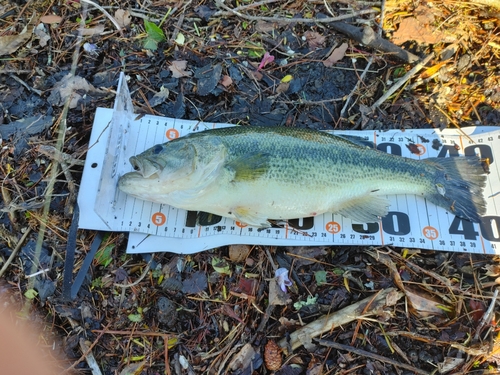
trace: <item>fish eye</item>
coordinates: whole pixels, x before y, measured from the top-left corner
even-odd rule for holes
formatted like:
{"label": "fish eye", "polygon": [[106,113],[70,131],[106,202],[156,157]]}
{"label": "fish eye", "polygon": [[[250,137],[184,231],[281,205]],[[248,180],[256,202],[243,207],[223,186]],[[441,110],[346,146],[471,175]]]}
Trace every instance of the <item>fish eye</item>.
{"label": "fish eye", "polygon": [[154,146],[153,150],[153,154],[158,154],[163,150],[163,146],[161,145],[158,145]]}

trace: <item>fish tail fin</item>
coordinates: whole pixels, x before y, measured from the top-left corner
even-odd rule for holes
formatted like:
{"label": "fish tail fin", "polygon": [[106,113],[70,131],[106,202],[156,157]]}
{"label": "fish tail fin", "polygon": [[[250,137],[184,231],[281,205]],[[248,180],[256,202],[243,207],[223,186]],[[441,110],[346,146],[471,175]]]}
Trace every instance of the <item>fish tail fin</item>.
{"label": "fish tail fin", "polygon": [[480,157],[467,157],[429,158],[424,161],[435,166],[437,169],[434,182],[436,191],[425,197],[431,202],[437,205],[445,208],[457,216],[478,223],[486,211],[486,203],[483,194],[487,178],[487,170]]}

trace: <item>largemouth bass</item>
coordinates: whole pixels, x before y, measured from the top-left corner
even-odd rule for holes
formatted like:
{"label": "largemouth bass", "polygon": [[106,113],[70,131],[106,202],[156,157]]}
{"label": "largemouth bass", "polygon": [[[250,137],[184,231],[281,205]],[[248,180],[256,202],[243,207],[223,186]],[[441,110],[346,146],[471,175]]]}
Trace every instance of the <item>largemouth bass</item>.
{"label": "largemouth bass", "polygon": [[455,157],[415,160],[378,151],[347,138],[313,130],[279,127],[243,127],[238,126],[194,133],[153,147],[129,160],[136,171],[125,174],[119,179],[118,188],[132,196],[143,200],[166,204],[186,210],[204,211],[233,219],[252,226],[267,227],[269,219],[283,220],[314,216],[326,213],[337,213],[360,223],[375,222],[388,213],[389,202],[385,196],[395,194],[410,194],[420,196],[462,218],[477,223],[487,207],[482,193],[486,182],[486,173],[479,157]]}

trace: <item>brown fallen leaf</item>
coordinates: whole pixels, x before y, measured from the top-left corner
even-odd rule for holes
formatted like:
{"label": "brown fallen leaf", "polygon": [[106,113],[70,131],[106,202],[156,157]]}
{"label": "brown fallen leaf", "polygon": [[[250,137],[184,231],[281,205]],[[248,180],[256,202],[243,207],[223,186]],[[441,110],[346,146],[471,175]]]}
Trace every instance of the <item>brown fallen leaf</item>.
{"label": "brown fallen leaf", "polygon": [[436,300],[436,298],[430,296],[426,293],[421,291],[413,291],[406,287],[405,293],[409,304],[412,308],[415,315],[421,317],[437,316],[441,316],[445,315],[445,310],[439,306],[444,306],[444,303]]}
{"label": "brown fallen leaf", "polygon": [[187,77],[192,75],[192,72],[186,71],[187,64],[187,60],[176,60],[171,62],[173,63],[169,66],[169,70],[171,70],[172,74],[173,77],[176,78]]}
{"label": "brown fallen leaf", "polygon": [[53,86],[52,91],[48,99],[49,102],[53,105],[61,106],[65,104],[66,100],[70,98],[70,108],[75,108],[82,97],[82,95],[89,93],[96,95],[104,95],[105,93],[101,90],[97,89],[84,78],[79,76],[74,76],[70,73],[69,73]]}
{"label": "brown fallen leaf", "polygon": [[131,22],[131,16],[129,11],[127,10],[119,9],[115,12],[114,16],[119,26],[123,28],[129,26]]}
{"label": "brown fallen leaf", "polygon": [[40,18],[40,20],[42,23],[51,24],[59,23],[62,21],[62,17],[61,16],[53,15],[45,15]]}
{"label": "brown fallen leaf", "polygon": [[433,44],[443,41],[445,38],[445,34],[441,31],[435,29],[432,25],[435,19],[434,15],[429,7],[423,5],[416,8],[414,11],[415,16],[404,18],[401,22],[397,31],[393,35],[392,40],[394,43],[399,45],[407,41],[412,40],[420,43]]}
{"label": "brown fallen leaf", "polygon": [[245,369],[251,366],[252,360],[256,354],[255,350],[251,344],[247,342],[241,349],[232,359],[228,364],[228,368],[234,371],[238,369]]}
{"label": "brown fallen leaf", "polygon": [[227,75],[223,75],[221,80],[220,82],[224,87],[228,87],[232,85],[233,81],[231,77]]}
{"label": "brown fallen leaf", "polygon": [[500,265],[492,264],[490,265],[485,265],[484,268],[487,272],[486,273],[487,276],[491,276],[493,277],[500,276]]}
{"label": "brown fallen leaf", "polygon": [[324,66],[329,67],[333,66],[336,62],[340,61],[345,55],[346,50],[347,52],[348,45],[347,43],[343,43],[342,45],[337,48],[333,50],[329,57],[323,61]]}
{"label": "brown fallen leaf", "polygon": [[9,35],[0,37],[0,56],[14,53],[18,49],[28,41],[31,37],[33,28],[29,28],[26,32],[16,35]]}
{"label": "brown fallen leaf", "polygon": [[310,49],[315,49],[321,47],[324,43],[326,39],[326,37],[316,32],[308,30],[304,33],[304,37],[305,37],[307,42]]}
{"label": "brown fallen leaf", "polygon": [[82,35],[87,36],[100,35],[104,32],[105,28],[104,24],[100,24],[95,27],[91,28],[85,28],[81,30]]}
{"label": "brown fallen leaf", "polygon": [[230,246],[229,247],[229,257],[232,263],[239,263],[245,261],[249,254],[252,248],[248,245],[232,245]]}

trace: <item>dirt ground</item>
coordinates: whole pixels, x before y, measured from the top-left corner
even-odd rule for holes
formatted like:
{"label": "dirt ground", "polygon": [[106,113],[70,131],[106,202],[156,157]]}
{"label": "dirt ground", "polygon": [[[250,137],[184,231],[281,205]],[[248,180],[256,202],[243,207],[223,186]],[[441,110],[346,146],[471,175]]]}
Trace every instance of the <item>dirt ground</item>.
{"label": "dirt ground", "polygon": [[[467,374],[500,374],[500,332],[497,294],[500,281],[500,256],[391,247],[313,247],[225,246],[189,256],[161,252],[145,257],[125,253],[127,234],[75,230],[75,204],[96,108],[113,106],[119,73],[126,73],[136,113],[244,125],[303,127],[315,129],[380,129],[457,128],[474,125],[500,126],[500,3],[496,1],[340,1],[308,0],[288,1],[99,1],[0,1],[0,175],[1,179],[0,242],[0,310],[9,309],[13,324],[29,323],[37,327],[28,339],[61,374]],[[94,246],[98,252],[76,290],[69,282],[80,269],[87,270],[84,259]],[[291,285],[284,294],[275,280],[275,268],[290,269]]]}

